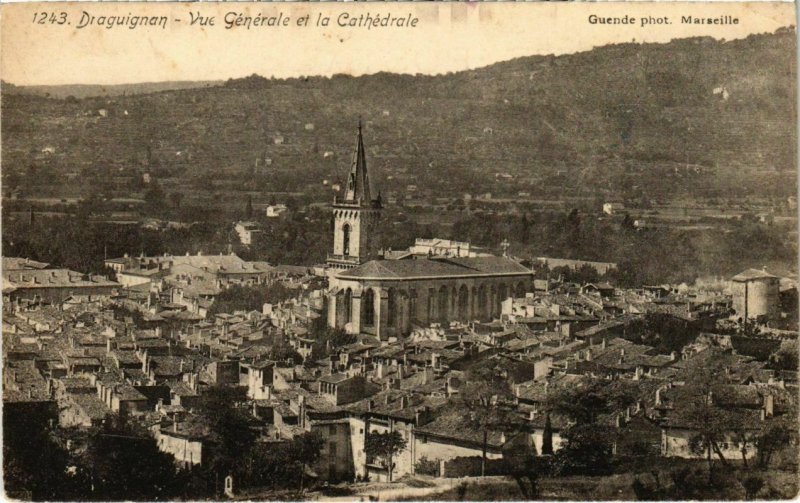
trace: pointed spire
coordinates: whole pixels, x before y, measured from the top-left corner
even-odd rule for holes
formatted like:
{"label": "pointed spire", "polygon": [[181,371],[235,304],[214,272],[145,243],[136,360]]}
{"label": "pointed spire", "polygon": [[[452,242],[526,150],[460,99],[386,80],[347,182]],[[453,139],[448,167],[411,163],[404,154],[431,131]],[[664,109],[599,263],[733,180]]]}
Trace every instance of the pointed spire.
{"label": "pointed spire", "polygon": [[345,201],[367,205],[372,204],[372,196],[366,161],[365,149],[363,141],[362,126],[361,118],[359,116],[356,148],[354,152],[350,173],[349,172],[345,194]]}

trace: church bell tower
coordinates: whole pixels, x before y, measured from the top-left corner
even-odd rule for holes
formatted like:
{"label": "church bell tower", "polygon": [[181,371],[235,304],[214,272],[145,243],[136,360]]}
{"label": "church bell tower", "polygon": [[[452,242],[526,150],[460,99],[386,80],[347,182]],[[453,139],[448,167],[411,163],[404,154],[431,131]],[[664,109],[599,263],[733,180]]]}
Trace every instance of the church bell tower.
{"label": "church bell tower", "polygon": [[376,245],[373,235],[380,216],[381,206],[380,192],[374,197],[369,177],[363,140],[361,121],[359,119],[356,145],[350,170],[345,184],[342,198],[335,196],[332,207],[334,218],[334,236],[333,253],[328,256],[328,265],[335,269],[349,269],[376,258]]}

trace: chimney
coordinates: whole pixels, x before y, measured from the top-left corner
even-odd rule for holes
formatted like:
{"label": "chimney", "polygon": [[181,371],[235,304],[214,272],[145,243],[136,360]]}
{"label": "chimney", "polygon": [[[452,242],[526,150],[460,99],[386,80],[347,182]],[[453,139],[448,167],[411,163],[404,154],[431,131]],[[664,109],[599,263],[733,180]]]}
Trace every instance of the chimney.
{"label": "chimney", "polygon": [[606,348],[607,342],[605,336],[602,340],[601,344],[601,348],[604,349]]}
{"label": "chimney", "polygon": [[404,379],[405,377],[405,368],[403,365],[399,365],[398,367],[398,371],[397,371],[399,380],[400,379]]}
{"label": "chimney", "polygon": [[177,433],[177,421],[175,421],[177,420],[173,421],[173,432]]}
{"label": "chimney", "polygon": [[158,398],[158,401],[156,407],[156,411],[160,411],[162,409],[163,405],[163,398]]}
{"label": "chimney", "polygon": [[624,357],[626,353],[625,350],[624,346],[623,348],[620,348],[620,356]]}
{"label": "chimney", "polygon": [[367,411],[372,411],[374,404],[373,400],[368,400],[366,406],[367,404]]}
{"label": "chimney", "polygon": [[762,408],[760,411],[760,419],[761,421],[765,421],[766,419],[766,411]]}
{"label": "chimney", "polygon": [[655,404],[656,406],[660,406],[662,404],[661,399],[661,392],[662,388],[660,387],[656,389],[655,396]]}
{"label": "chimney", "polygon": [[672,351],[670,354],[670,360],[674,362],[675,361],[677,360],[677,351]]}
{"label": "chimney", "polygon": [[409,404],[407,395],[402,395],[400,401],[400,408],[403,409],[408,408]]}
{"label": "chimney", "polygon": [[589,362],[593,361],[593,355],[592,350],[591,348],[586,350],[585,357],[586,361]]}
{"label": "chimney", "polygon": [[774,396],[771,394],[764,396],[764,410],[766,417],[773,417],[774,413]]}
{"label": "chimney", "polygon": [[375,372],[375,377],[378,379],[382,379],[385,375],[385,367],[383,363],[379,363],[376,365]]}

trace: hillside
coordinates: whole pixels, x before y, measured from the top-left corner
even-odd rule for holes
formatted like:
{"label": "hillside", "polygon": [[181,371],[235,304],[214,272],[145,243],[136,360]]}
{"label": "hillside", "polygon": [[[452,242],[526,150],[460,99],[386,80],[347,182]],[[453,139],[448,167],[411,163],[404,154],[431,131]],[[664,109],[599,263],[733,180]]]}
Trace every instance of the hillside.
{"label": "hillside", "polygon": [[3,93],[49,97],[62,99],[70,97],[78,98],[114,96],[149,93],[182,89],[205,87],[222,84],[218,81],[171,81],[167,82],[156,82],[110,85],[81,84],[63,85],[50,85],[18,86],[4,82],[0,82]]}
{"label": "hillside", "polygon": [[727,42],[704,38],[677,40],[667,44],[620,44],[572,55],[525,57],[475,70],[437,76],[378,74],[369,76],[272,80],[255,76],[215,86],[108,97],[56,99],[5,92],[2,98],[3,171],[4,191],[18,189],[20,197],[84,197],[90,188],[127,196],[141,190],[141,172],[150,172],[170,191],[182,192],[186,200],[206,200],[239,191],[268,192],[299,191],[326,202],[331,196],[322,189],[321,179],[340,180],[347,168],[357,117],[365,119],[369,162],[385,195],[404,196],[407,184],[417,184],[420,195],[460,197],[464,193],[492,192],[495,197],[525,191],[540,199],[570,196],[640,199],[773,197],[782,199],[796,193],[796,76],[794,31],[786,30]]}

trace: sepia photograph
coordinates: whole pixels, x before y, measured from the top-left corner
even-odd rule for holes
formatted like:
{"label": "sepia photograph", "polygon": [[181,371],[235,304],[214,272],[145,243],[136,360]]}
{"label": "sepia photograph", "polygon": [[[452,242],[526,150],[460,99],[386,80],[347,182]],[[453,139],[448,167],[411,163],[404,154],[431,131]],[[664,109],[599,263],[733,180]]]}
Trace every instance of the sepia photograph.
{"label": "sepia photograph", "polygon": [[0,172],[2,183],[2,464],[4,498],[10,501],[698,501],[792,500],[798,497],[798,231],[797,40],[794,2],[477,3],[419,2],[153,3],[42,2],[0,5]]}

